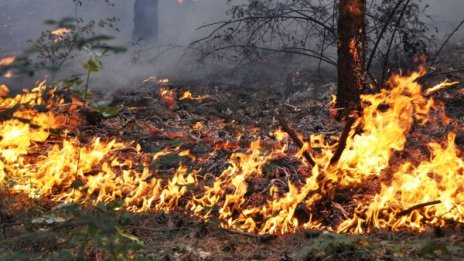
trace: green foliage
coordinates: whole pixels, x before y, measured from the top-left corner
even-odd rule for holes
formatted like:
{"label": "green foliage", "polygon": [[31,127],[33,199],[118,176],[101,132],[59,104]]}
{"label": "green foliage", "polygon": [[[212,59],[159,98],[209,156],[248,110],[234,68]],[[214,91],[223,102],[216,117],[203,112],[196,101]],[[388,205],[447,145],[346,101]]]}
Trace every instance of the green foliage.
{"label": "green foliage", "polygon": [[92,57],[82,64],[82,65],[85,70],[89,72],[98,72],[102,70],[103,69],[103,65],[101,61],[94,57]]}
{"label": "green foliage", "polygon": [[372,250],[373,250],[367,238],[359,236],[353,236],[337,234],[326,234],[316,239],[313,243],[298,254],[296,259],[300,260],[373,260]]}
{"label": "green foliage", "polygon": [[[54,82],[56,75],[66,64],[71,63],[73,59],[77,57],[80,52],[89,50],[107,53],[120,53],[126,51],[125,47],[113,46],[108,43],[114,37],[96,33],[96,28],[105,26],[119,30],[114,24],[118,19],[114,17],[97,21],[93,20],[86,22],[80,17],[65,17],[59,20],[46,20],[44,23],[52,28],[45,31],[35,40],[28,40],[31,44],[31,48],[27,50],[21,55],[17,57],[15,62],[6,66],[0,66],[0,73],[3,74],[11,70],[15,74],[33,76],[38,72],[44,70],[50,72],[52,82]],[[101,70],[101,62],[91,59],[85,63],[86,69],[93,72]],[[79,1],[75,1],[76,7],[83,4]]]}
{"label": "green foliage", "polygon": [[[85,208],[76,204],[63,205],[50,213],[24,221],[24,225],[28,227],[28,231],[0,243],[10,249],[16,249],[12,252],[0,254],[0,260],[72,260],[95,259],[95,254],[107,260],[141,260],[134,253],[143,246],[144,242],[128,232],[123,228],[133,223],[133,217],[129,213],[115,211],[122,203],[117,201],[107,204],[100,203],[95,207]],[[19,249],[11,247],[19,242],[24,246]],[[45,245],[44,242],[51,242]],[[57,243],[61,247],[56,247]]]}
{"label": "green foliage", "polygon": [[462,253],[462,246],[460,246],[455,243],[444,242],[443,240],[429,238],[422,241],[417,242],[418,248],[417,254],[419,257],[431,259],[450,260],[454,260],[453,256],[456,253]]}
{"label": "green foliage", "polygon": [[90,105],[94,110],[98,112],[104,117],[112,117],[118,115],[119,112],[116,108],[108,106],[102,103],[91,103]]}

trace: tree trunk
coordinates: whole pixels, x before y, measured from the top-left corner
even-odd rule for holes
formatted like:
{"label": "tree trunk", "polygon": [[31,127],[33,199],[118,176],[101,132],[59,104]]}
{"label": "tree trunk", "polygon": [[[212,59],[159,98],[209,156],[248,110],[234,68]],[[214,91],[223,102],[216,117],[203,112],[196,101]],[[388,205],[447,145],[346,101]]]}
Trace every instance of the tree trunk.
{"label": "tree trunk", "polygon": [[134,9],[134,27],[132,36],[132,40],[134,44],[152,45],[157,45],[158,31],[158,0],[135,0]]}
{"label": "tree trunk", "polygon": [[360,95],[365,86],[365,45],[366,41],[365,18],[365,8],[366,0],[340,0],[339,9],[338,32],[338,61],[337,65],[338,75],[338,83],[336,107],[342,110],[337,114],[341,118],[348,116],[352,111],[360,109]]}

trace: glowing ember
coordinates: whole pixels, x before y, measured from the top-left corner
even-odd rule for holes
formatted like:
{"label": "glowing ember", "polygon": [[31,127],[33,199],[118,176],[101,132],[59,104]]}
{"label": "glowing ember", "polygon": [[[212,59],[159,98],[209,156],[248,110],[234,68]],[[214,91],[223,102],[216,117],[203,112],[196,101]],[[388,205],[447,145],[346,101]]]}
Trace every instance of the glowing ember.
{"label": "glowing ember", "polygon": [[169,90],[164,88],[160,88],[159,91],[159,93],[163,102],[167,105],[169,109],[174,109],[176,106],[176,95],[174,91],[175,90]]}
{"label": "glowing ember", "polygon": [[[13,111],[11,117],[2,121],[0,127],[0,184],[13,184],[13,189],[26,193],[31,197],[47,197],[57,202],[78,202],[85,203],[110,202],[117,199],[124,201],[122,208],[134,212],[184,210],[204,220],[218,219],[223,227],[259,234],[280,234],[293,232],[301,228],[330,230],[352,233],[366,233],[375,228],[424,230],[427,225],[444,226],[447,220],[464,222],[464,161],[454,142],[455,134],[450,132],[444,140],[429,142],[430,157],[423,160],[420,153],[408,161],[403,160],[392,166],[395,153],[407,152],[406,143],[409,135],[421,135],[413,130],[414,123],[426,126],[439,122],[436,117],[443,117],[432,112],[440,111],[436,103],[422,94],[422,86],[416,82],[425,72],[421,70],[408,76],[394,75],[389,82],[391,89],[383,89],[380,93],[361,96],[365,108],[353,125],[344,151],[337,164],[329,164],[336,146],[322,135],[311,135],[311,143],[306,143],[303,148],[317,148],[314,158],[316,163],[302,181],[274,179],[261,191],[253,191],[249,183],[256,179],[269,179],[263,175],[267,164],[289,154],[287,134],[280,129],[269,133],[279,145],[266,150],[263,140],[256,138],[247,149],[238,150],[231,154],[222,172],[215,175],[208,170],[192,169],[183,163],[171,170],[169,178],[161,178],[157,165],[163,158],[173,156],[185,158],[192,162],[206,161],[215,154],[197,158],[181,148],[166,148],[154,154],[141,153],[140,146],[111,139],[104,141],[96,138],[84,144],[75,138],[61,137],[59,143],[47,144],[51,128],[62,128],[66,123],[54,109],[63,105],[63,101],[57,97],[42,84],[30,92],[11,98],[4,98],[9,93],[5,85],[0,88],[0,112]],[[357,200],[358,205],[354,211],[345,213],[345,218],[335,225],[330,225],[319,211],[321,203],[332,199],[337,191],[359,187],[373,179],[383,180],[377,194]],[[160,88],[160,97],[170,107],[175,108],[176,95],[173,90]],[[190,128],[207,136],[208,124],[198,121]],[[239,148],[236,141],[215,142],[216,149],[231,147]],[[434,91],[454,83],[445,82],[429,89]],[[35,106],[49,107],[49,112],[37,112]],[[46,101],[42,98],[45,91],[52,99]],[[31,161],[29,154],[42,152]],[[252,195],[261,198],[253,203]],[[151,132],[162,131],[152,126]],[[190,93],[181,97],[195,97]],[[77,102],[69,106],[81,106]]]}

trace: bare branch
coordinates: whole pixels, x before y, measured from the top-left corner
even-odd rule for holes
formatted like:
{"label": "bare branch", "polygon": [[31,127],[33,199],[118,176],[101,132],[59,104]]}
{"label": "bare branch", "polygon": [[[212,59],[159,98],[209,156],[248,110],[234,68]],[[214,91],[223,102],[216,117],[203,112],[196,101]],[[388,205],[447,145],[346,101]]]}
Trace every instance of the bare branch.
{"label": "bare branch", "polygon": [[454,29],[448,36],[442,44],[439,49],[435,55],[431,60],[429,67],[432,67],[437,58],[440,54],[444,47],[449,41],[453,35],[457,32],[464,23],[464,18]]}
{"label": "bare branch", "polygon": [[[279,122],[279,123],[284,131],[288,134],[292,141],[301,149],[304,147],[304,144],[293,129],[289,126],[283,117],[276,111],[275,116]],[[311,155],[309,150],[305,150],[303,153],[303,156],[311,166],[315,166],[316,164]]]}
{"label": "bare branch", "polygon": [[399,27],[404,15],[407,8],[410,2],[410,0],[407,0],[407,1],[404,5],[400,15],[395,25],[395,28],[390,39],[383,67],[382,66],[383,72],[382,70],[382,75],[380,83],[381,84],[384,82],[387,64],[388,62],[389,56],[391,49],[395,36],[396,33]]}
{"label": "bare branch", "polygon": [[366,71],[369,71],[370,67],[378,47],[378,46],[386,31],[390,22],[397,10],[401,5],[404,1],[405,0],[398,0],[398,2],[392,10],[389,15],[383,26],[379,35],[375,43],[370,56],[368,62],[366,66]]}

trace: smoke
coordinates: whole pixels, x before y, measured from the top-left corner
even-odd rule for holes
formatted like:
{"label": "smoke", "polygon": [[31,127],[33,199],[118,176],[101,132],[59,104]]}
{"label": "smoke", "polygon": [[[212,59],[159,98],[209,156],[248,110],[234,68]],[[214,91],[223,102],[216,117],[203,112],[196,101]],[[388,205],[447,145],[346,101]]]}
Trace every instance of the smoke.
{"label": "smoke", "polygon": [[[59,20],[64,17],[81,17],[85,21],[115,17],[119,19],[114,24],[117,28],[104,27],[98,29],[98,33],[111,35],[115,38],[109,44],[127,47],[127,52],[122,54],[114,54],[103,59],[104,71],[92,78],[92,86],[104,89],[115,89],[127,86],[134,86],[150,76],[170,77],[194,77],[192,73],[200,71],[195,61],[195,52],[187,49],[189,43],[207,34],[208,30],[195,30],[200,26],[225,19],[225,12],[229,7],[226,0],[186,0],[184,4],[179,4],[177,0],[159,0],[159,29],[158,46],[133,46],[131,37],[133,28],[134,0],[109,0],[115,6],[109,6],[106,0],[81,0],[83,4],[76,9],[72,0],[16,0],[14,1],[0,1],[0,49],[2,56],[17,55],[31,45],[26,41],[37,39],[43,30],[52,29],[43,22],[49,19]],[[423,0],[423,4],[429,4],[428,13],[431,17],[430,23],[437,26],[440,32],[439,36],[449,33],[462,17],[462,0]],[[72,74],[84,74],[80,64],[86,57],[84,52],[74,59],[74,63],[67,65],[56,79],[63,79]],[[463,28],[454,38],[460,41],[464,36]],[[236,0],[231,4],[241,2]]]}
{"label": "smoke", "polygon": [[[113,46],[123,46],[128,50],[121,54],[113,54],[103,58],[104,70],[96,74],[92,79],[92,85],[102,89],[112,89],[136,85],[149,76],[173,76],[174,72],[194,70],[194,52],[187,50],[189,43],[204,35],[207,31],[197,31],[198,27],[224,18],[227,7],[224,1],[211,0],[187,1],[180,5],[177,0],[160,0],[158,17],[159,21],[159,27],[158,46],[150,45],[136,46],[132,45],[132,33],[134,25],[134,0],[110,0],[114,5],[109,4],[104,0],[81,0],[82,5],[77,8],[72,0],[17,0],[0,2],[0,21],[3,25],[0,29],[0,49],[3,56],[18,55],[32,45],[27,41],[37,39],[44,30],[54,29],[44,23],[48,20],[58,21],[65,17],[81,17],[85,23],[93,20],[97,21],[115,17],[116,21],[112,22],[112,26],[96,27],[96,34],[111,35],[114,39],[107,43]],[[81,52],[78,56],[73,59],[73,63],[66,64],[65,69],[60,71],[57,79],[63,79],[72,75],[84,73],[80,65],[86,58],[85,52]],[[47,75],[37,75],[36,80]]]}
{"label": "smoke", "polygon": [[[430,23],[437,27],[438,31],[438,36],[442,36],[447,35],[453,30],[464,17],[463,8],[462,10],[463,0],[443,0],[439,1],[435,0],[424,0],[422,5],[428,5],[430,6],[427,11],[427,13],[430,17],[429,23]],[[464,40],[464,28],[461,28],[454,36],[457,41],[461,41]]]}

